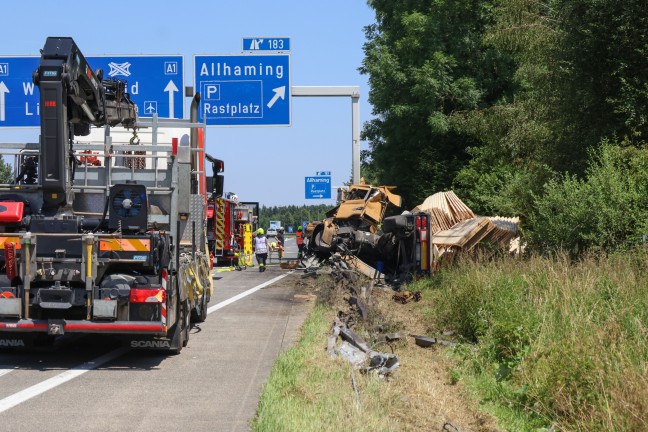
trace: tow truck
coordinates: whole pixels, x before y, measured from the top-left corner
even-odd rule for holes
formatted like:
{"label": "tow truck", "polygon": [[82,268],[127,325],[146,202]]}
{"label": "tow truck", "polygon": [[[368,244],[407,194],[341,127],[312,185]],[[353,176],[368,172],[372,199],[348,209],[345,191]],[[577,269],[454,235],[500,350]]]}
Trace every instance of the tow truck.
{"label": "tow truck", "polygon": [[[191,322],[204,322],[213,288],[205,232],[206,209],[208,193],[205,172],[205,125],[197,122],[199,93],[193,98],[190,120],[138,119],[135,105],[127,94],[127,82],[113,79],[104,80],[102,71],[93,71],[73,39],[68,37],[48,37],[32,80],[40,92],[40,139],[38,143],[0,144],[0,150],[5,160],[13,160],[14,173],[10,182],[0,185],[0,348],[31,347],[73,333],[116,335],[132,348],[153,348],[178,353],[188,344]],[[84,142],[78,138],[90,136],[91,130],[102,138],[100,142]],[[150,133],[150,144],[140,144],[137,131]],[[133,136],[121,143],[116,140],[120,135],[121,127]]]}

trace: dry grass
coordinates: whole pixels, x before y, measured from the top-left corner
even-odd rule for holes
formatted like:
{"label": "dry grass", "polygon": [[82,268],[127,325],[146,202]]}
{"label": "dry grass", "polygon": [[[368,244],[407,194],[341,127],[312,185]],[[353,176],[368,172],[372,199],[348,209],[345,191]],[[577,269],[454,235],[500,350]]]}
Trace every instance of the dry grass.
{"label": "dry grass", "polygon": [[423,283],[426,301],[438,304],[436,311],[427,315],[429,326],[458,328],[464,337],[477,343],[477,349],[464,352],[464,373],[473,377],[480,395],[513,413],[514,430],[533,430],[538,427],[552,425],[560,430],[599,431],[648,431],[648,386],[648,348],[646,341],[648,334],[648,276],[644,256],[630,253],[611,257],[588,257],[573,263],[565,257],[550,259],[537,257],[524,261],[506,260],[484,263],[467,262],[440,276],[436,281]]}
{"label": "dry grass", "polygon": [[[449,382],[452,363],[442,348],[423,348],[416,346],[411,337],[388,346],[380,344],[374,348],[386,352],[394,351],[399,357],[401,366],[391,378],[383,379],[371,374],[362,374],[341,359],[328,357],[325,350],[326,340],[337,311],[349,309],[345,299],[347,293],[333,289],[326,277],[311,283],[319,288],[323,298],[335,307],[317,305],[303,327],[301,339],[295,347],[280,356],[263,390],[258,412],[252,428],[258,431],[405,431],[440,430],[447,420],[465,431],[495,431],[494,422],[486,415],[480,413],[461,385]],[[392,330],[405,334],[427,333],[426,325],[412,304],[400,305],[390,299],[393,292],[374,289],[372,297],[372,319],[367,328],[371,327],[371,323],[381,322]],[[354,329],[370,341],[370,337],[360,324]],[[357,383],[359,399],[353,389],[352,378]]]}

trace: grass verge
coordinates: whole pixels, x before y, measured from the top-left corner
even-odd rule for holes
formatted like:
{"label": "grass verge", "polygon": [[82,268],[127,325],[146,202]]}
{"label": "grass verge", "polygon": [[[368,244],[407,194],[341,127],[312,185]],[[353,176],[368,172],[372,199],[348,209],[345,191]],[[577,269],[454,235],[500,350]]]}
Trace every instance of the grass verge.
{"label": "grass verge", "polygon": [[[332,310],[324,306],[316,306],[303,325],[301,338],[296,345],[279,356],[262,391],[257,414],[252,423],[252,430],[265,432],[280,431],[395,431],[400,430],[388,414],[395,402],[390,391],[390,384],[374,376],[361,374],[344,361],[337,359],[330,359],[326,353],[326,337],[335,314]],[[357,383],[358,397],[353,387],[352,378]]]}
{"label": "grass verge", "polygon": [[455,352],[460,363],[453,372],[454,380],[463,380],[507,430],[534,431],[553,426],[557,430],[602,431],[629,431],[648,430],[648,343],[648,275],[645,255],[630,252],[607,257],[587,257],[575,263],[565,257],[543,258],[536,257],[523,261],[508,259],[484,263],[463,262],[431,279],[419,281],[408,289],[423,289],[423,299],[418,311],[425,317],[432,332],[451,329],[472,345],[458,348]]}

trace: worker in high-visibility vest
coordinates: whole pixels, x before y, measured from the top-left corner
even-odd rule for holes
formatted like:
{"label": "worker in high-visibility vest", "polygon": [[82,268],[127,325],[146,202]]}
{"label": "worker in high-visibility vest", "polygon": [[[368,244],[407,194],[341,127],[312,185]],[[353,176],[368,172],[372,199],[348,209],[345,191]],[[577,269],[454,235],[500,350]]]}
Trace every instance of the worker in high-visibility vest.
{"label": "worker in high-visibility vest", "polygon": [[275,252],[277,252],[278,257],[280,262],[282,261],[283,253],[284,249],[282,243],[278,241],[276,242],[271,242],[270,245],[270,253]]}
{"label": "worker in high-visibility vest", "polygon": [[303,256],[303,253],[305,245],[304,243],[305,239],[305,235],[303,231],[302,226],[298,226],[298,228],[296,234],[296,241],[298,248],[298,259],[302,260]]}
{"label": "worker in high-visibility vest", "polygon": [[254,239],[254,249],[259,267],[259,272],[264,272],[266,268],[266,261],[268,257],[268,244],[267,239],[262,228],[257,229],[257,235]]}

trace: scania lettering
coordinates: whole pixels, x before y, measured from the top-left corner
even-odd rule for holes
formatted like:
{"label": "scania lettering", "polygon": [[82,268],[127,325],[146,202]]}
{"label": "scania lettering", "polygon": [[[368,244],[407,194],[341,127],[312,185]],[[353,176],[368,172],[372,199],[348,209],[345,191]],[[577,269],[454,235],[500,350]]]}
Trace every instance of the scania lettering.
{"label": "scania lettering", "polygon": [[23,340],[21,339],[0,339],[0,347],[24,347],[25,345]]}
{"label": "scania lettering", "polygon": [[148,340],[150,341],[142,340],[138,341],[134,340],[130,343],[131,348],[156,348],[154,349],[170,348],[170,344],[169,341],[155,340]]}

